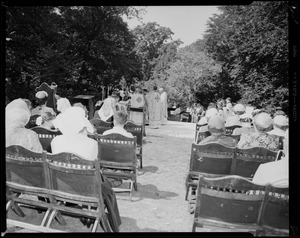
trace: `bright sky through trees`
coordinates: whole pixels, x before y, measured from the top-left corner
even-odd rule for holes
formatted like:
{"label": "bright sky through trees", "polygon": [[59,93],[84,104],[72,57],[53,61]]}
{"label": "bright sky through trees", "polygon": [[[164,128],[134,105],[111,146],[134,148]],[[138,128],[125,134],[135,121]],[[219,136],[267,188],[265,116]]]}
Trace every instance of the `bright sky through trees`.
{"label": "bright sky through trees", "polygon": [[202,39],[204,33],[206,29],[206,24],[209,18],[213,16],[213,14],[218,14],[220,13],[217,8],[217,6],[151,6],[145,7],[139,6],[138,8],[145,8],[147,12],[140,16],[144,19],[140,22],[136,19],[124,19],[128,24],[130,29],[132,29],[138,25],[149,22],[155,22],[164,27],[169,27],[174,33],[173,40],[179,39],[184,42],[181,47],[188,45],[194,42],[198,39]]}

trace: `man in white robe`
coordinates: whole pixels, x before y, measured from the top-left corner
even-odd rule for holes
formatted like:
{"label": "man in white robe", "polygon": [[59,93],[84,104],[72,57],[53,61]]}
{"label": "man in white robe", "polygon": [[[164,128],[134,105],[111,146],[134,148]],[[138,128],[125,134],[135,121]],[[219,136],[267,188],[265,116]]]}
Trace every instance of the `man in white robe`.
{"label": "man in white robe", "polygon": [[167,94],[164,89],[165,88],[160,88],[159,91],[160,95],[161,107],[161,123],[162,125],[167,124],[168,111]]}
{"label": "man in white robe", "polygon": [[149,101],[148,105],[149,111],[149,126],[154,129],[158,129],[158,125],[162,124],[161,123],[160,117],[161,113],[161,104],[160,95],[157,91],[157,87],[155,86],[154,85],[153,92],[152,90],[149,94]]}
{"label": "man in white robe", "polygon": [[98,114],[101,120],[106,121],[112,121],[112,117],[117,110],[116,109],[116,104],[119,100],[119,95],[117,92],[113,92],[112,95],[105,99],[101,108],[99,109]]}

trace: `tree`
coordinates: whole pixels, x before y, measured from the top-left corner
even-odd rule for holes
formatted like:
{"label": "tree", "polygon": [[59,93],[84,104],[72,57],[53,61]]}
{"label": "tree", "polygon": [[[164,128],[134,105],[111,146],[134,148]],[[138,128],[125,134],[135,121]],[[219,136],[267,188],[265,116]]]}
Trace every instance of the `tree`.
{"label": "tree", "polygon": [[194,102],[200,102],[207,107],[207,104],[215,98],[216,90],[216,83],[218,75],[221,71],[221,66],[214,61],[214,60],[210,58],[199,48],[197,44],[193,44],[179,50],[175,62],[170,65],[170,69],[167,70],[168,76],[167,84],[169,89],[169,97],[171,101],[176,101],[182,105],[187,105]]}
{"label": "tree", "polygon": [[211,18],[208,24],[208,29],[205,35],[206,45],[208,53],[215,59],[221,62],[224,74],[230,77],[229,81],[231,85],[237,85],[242,102],[246,103],[250,103],[255,106],[270,107],[282,106],[287,112],[288,102],[288,89],[287,85],[288,79],[288,27],[287,16],[288,2],[278,1],[276,2],[254,2],[248,6],[223,6],[219,8],[223,13]]}

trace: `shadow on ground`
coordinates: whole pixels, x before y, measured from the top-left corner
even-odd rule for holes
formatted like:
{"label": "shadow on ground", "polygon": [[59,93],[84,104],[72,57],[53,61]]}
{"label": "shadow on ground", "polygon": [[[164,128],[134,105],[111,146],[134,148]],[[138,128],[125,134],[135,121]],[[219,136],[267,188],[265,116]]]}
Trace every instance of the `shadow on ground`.
{"label": "shadow on ground", "polygon": [[121,223],[120,228],[120,232],[164,232],[160,230],[157,230],[149,228],[144,228],[142,229],[137,226],[137,220],[129,217],[125,217],[121,216],[122,225]]}
{"label": "shadow on ground", "polygon": [[145,166],[141,169],[138,170],[138,174],[139,176],[143,175],[148,172],[151,173],[156,173],[158,171],[158,167],[157,166],[153,166],[151,165],[149,166]]}

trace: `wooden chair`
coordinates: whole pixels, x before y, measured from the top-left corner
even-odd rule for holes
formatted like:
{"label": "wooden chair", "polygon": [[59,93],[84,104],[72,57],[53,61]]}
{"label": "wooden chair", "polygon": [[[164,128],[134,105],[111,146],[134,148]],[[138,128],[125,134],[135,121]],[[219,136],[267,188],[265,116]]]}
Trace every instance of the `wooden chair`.
{"label": "wooden chair", "polygon": [[[52,197],[51,202],[52,210],[46,226],[49,228],[55,215],[59,212],[69,213],[95,219],[92,229],[92,232],[96,232],[98,224],[102,223],[103,228],[105,232],[110,232],[111,230],[105,210],[104,202],[102,192],[101,184],[103,181],[100,172],[100,165],[98,160],[94,161],[88,161],[73,153],[61,153],[57,154],[47,154],[47,163],[46,163],[51,191],[50,189],[49,193]],[[78,205],[76,206],[65,206],[66,202]]]}
{"label": "wooden chair", "polygon": [[91,124],[96,128],[98,134],[102,135],[104,131],[108,130],[113,128],[113,122],[106,122],[100,119],[96,118],[90,120]]}
{"label": "wooden chair", "polygon": [[226,175],[230,175],[230,172],[235,150],[234,148],[230,148],[217,143],[212,143],[201,145],[193,143],[191,150],[191,154],[189,170],[186,180],[186,193],[185,200],[187,200],[190,188],[196,189],[198,182],[198,178],[200,174],[211,177],[216,177]]}
{"label": "wooden chair", "polygon": [[[142,130],[142,135],[145,136],[146,136],[145,127],[146,114],[145,107],[141,108],[139,108],[129,107],[129,113],[132,112],[136,112],[143,113],[143,117]],[[136,123],[132,121],[134,124]]]}
{"label": "wooden chair", "polygon": [[192,231],[195,232],[197,227],[209,226],[218,227],[229,229],[230,232],[243,231],[254,232],[255,234],[262,229],[258,225],[258,221],[262,210],[262,206],[265,194],[266,187],[255,184],[243,177],[230,175],[230,176],[215,178],[207,178],[201,175],[199,178],[195,211]]}
{"label": "wooden chair", "polygon": [[232,164],[231,173],[232,174],[241,176],[245,177],[249,179],[252,179],[259,165],[268,162],[275,161],[277,156],[277,152],[269,150],[265,148],[261,147],[253,147],[255,148],[243,149],[236,148],[235,158]]}
{"label": "wooden chair", "polygon": [[225,134],[227,135],[231,135],[234,129],[237,128],[241,128],[241,126],[239,125],[232,125],[234,126],[225,127]]}
{"label": "wooden chair", "polygon": [[46,106],[52,108],[57,114],[57,107],[56,103],[57,101],[55,97],[56,92],[57,88],[57,85],[56,87],[50,86],[45,82],[44,82],[38,87],[36,87],[36,91],[46,91],[48,95],[48,99],[46,105]]}
{"label": "wooden chair", "polygon": [[[16,221],[11,219],[7,219],[7,223],[13,225],[39,231],[49,232],[54,231],[45,227],[45,224],[51,210],[50,204],[45,201],[40,199],[37,201],[31,199],[25,196],[20,196],[21,194],[25,194],[39,196],[49,199],[49,188],[46,177],[45,160],[45,153],[36,153],[18,145],[13,145],[6,148],[6,197],[7,201],[6,208],[6,212],[12,208],[18,216],[24,217],[25,215],[18,204],[24,204],[33,207],[46,209],[45,215],[43,217],[40,225],[35,225],[25,222]],[[64,225],[65,223],[60,214],[57,214],[56,218],[60,224]]]}
{"label": "wooden chair", "polygon": [[45,128],[41,127],[34,127],[30,129],[34,131],[38,134],[39,138],[40,141],[43,148],[43,150],[45,150],[50,153],[52,153],[51,146],[51,142],[54,137],[62,134],[60,131],[51,131]]}
{"label": "wooden chair", "polygon": [[261,215],[259,220],[259,224],[263,230],[263,235],[270,233],[273,235],[278,235],[289,236],[289,187],[276,187],[269,184],[266,190],[266,196],[264,201]]}
{"label": "wooden chair", "polygon": [[142,156],[143,142],[143,130],[142,125],[138,125],[133,122],[129,121],[127,121],[124,127],[124,129],[128,132],[132,133],[134,137],[135,135],[137,139],[136,153],[137,157],[137,158],[140,162],[140,168],[142,168],[142,160],[143,154]]}
{"label": "wooden chair", "polygon": [[36,121],[36,119],[41,115],[34,115],[30,117],[29,121],[26,125],[25,127],[28,129],[30,129],[37,126]]}
{"label": "wooden chair", "polygon": [[102,174],[108,178],[119,179],[129,182],[129,189],[125,188],[114,188],[114,192],[129,192],[130,198],[130,202],[132,198],[133,188],[137,191],[137,168],[136,145],[136,137],[130,138],[123,136],[119,134],[111,134],[103,136],[99,135],[95,135],[95,137],[98,142],[98,149],[99,147],[98,157],[100,161],[100,166]]}
{"label": "wooden chair", "polygon": [[79,102],[86,106],[87,110],[89,111],[88,118],[91,119],[94,117],[95,108],[94,107],[94,95],[78,95],[74,97],[73,97],[71,101],[72,101],[72,104]]}
{"label": "wooden chair", "polygon": [[205,138],[211,135],[212,134],[208,131],[204,131],[206,132],[198,132],[197,138],[196,142],[197,144]]}

